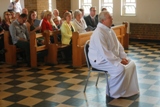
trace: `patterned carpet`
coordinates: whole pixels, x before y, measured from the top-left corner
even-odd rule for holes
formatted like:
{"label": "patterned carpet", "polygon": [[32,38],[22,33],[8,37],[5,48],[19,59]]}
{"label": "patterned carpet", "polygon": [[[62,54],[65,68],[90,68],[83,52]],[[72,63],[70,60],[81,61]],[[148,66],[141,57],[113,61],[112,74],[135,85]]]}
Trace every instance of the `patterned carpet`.
{"label": "patterned carpet", "polygon": [[33,69],[26,66],[26,64],[20,63],[18,67],[14,67],[3,63],[0,64],[0,107],[160,107],[160,43],[152,42],[134,42],[132,41],[129,46],[129,50],[126,50],[129,58],[135,61],[137,68],[138,79],[140,90],[140,94],[127,98],[111,99],[113,98],[106,97],[105,91],[106,87],[106,83],[104,74],[103,72],[100,76],[99,82],[96,88],[95,83],[97,77],[97,73],[92,73],[87,88],[86,93],[83,93],[84,86],[86,77],[88,73],[86,66],[79,68],[73,68],[70,63],[66,64],[67,63],[61,63],[57,65],[52,66],[46,65],[43,63],[39,63],[38,69]]}

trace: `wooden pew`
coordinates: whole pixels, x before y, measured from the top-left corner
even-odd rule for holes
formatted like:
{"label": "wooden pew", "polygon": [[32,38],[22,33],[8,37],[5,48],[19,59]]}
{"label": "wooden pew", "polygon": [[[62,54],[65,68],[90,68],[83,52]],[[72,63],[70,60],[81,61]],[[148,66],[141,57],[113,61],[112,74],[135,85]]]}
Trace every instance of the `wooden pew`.
{"label": "wooden pew", "polygon": [[16,47],[13,43],[12,45],[12,41],[9,31],[5,31],[4,34],[4,47],[6,51],[5,54],[5,61],[7,64],[16,65],[17,65],[17,52],[23,51],[21,49],[17,48]]}
{"label": "wooden pew", "polygon": [[91,31],[89,32],[83,33],[73,32],[72,35],[72,66],[75,67],[80,67],[86,63],[84,52],[84,46],[86,41],[89,40],[93,32]]}
{"label": "wooden pew", "polygon": [[128,24],[130,23],[126,22],[121,23],[125,25],[125,28],[126,32],[125,30],[126,33],[124,37],[124,44],[123,45],[124,49],[128,49],[129,47],[129,33],[127,31],[129,25]]}
{"label": "wooden pew", "polygon": [[[45,50],[48,51],[48,49],[49,37],[45,31],[42,35],[42,33],[36,33],[34,32],[30,34],[30,61],[31,67],[37,67],[37,53]],[[40,38],[41,38],[44,37],[44,41],[45,41],[43,45],[39,46],[37,44],[37,39]],[[47,58],[48,56],[47,54],[44,60],[47,62]]]}
{"label": "wooden pew", "polygon": [[129,35],[125,32],[127,32],[127,23],[123,23],[125,24],[113,26],[112,28],[116,34],[117,37],[120,42],[125,49],[128,49],[129,43]]}
{"label": "wooden pew", "polygon": [[54,43],[49,43],[48,48],[48,54],[49,58],[48,56],[48,62],[54,64],[58,64],[58,51],[61,51],[66,49],[71,45],[66,45],[61,43],[61,42],[58,41],[58,35],[61,35],[61,31],[59,30],[54,31],[50,32],[52,31],[44,31],[47,32],[48,35],[53,36],[54,40]]}
{"label": "wooden pew", "polygon": [[[31,33],[30,36],[30,61],[31,67],[37,67],[37,52],[39,52],[43,50],[47,50],[48,49],[49,41],[49,36],[47,36],[47,33],[43,33],[43,36],[41,33],[37,34],[35,33]],[[23,50],[18,48],[14,45],[12,43],[11,37],[8,31],[5,31],[4,34],[4,43],[6,44],[4,44],[6,51],[5,55],[5,59],[7,64],[16,65],[17,65],[17,52],[23,51]],[[44,37],[45,39],[45,44],[41,46],[37,46],[37,38],[41,38],[39,37]],[[47,61],[48,58],[44,59]],[[47,57],[49,57],[48,55]]]}
{"label": "wooden pew", "polygon": [[[84,45],[87,40],[89,40],[92,34],[92,31],[84,33],[73,32],[72,37],[72,63],[73,67],[80,67],[84,65],[86,63],[84,53]],[[118,39],[124,48],[127,49],[128,47],[129,40],[127,39],[128,37],[128,35],[126,35],[127,26],[124,24],[120,25],[119,25],[112,27],[114,31],[115,32]]]}

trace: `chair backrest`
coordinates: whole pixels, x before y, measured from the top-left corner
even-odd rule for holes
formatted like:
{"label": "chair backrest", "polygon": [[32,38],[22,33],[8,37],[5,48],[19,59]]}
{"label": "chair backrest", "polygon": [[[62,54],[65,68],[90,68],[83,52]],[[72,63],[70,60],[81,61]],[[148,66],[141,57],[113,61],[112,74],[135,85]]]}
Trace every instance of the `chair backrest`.
{"label": "chair backrest", "polygon": [[89,44],[90,40],[89,40],[87,41],[86,42],[84,47],[84,51],[87,64],[89,71],[91,68],[91,64],[90,64],[88,55],[89,49]]}

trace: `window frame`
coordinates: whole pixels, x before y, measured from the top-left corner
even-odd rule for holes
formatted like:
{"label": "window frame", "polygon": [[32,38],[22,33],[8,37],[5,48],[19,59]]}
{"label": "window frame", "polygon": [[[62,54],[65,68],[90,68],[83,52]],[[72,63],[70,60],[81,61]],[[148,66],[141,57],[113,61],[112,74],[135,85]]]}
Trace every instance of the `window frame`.
{"label": "window frame", "polygon": [[[106,1],[105,0],[101,0],[101,9],[104,8],[108,9],[106,10],[109,11],[110,14],[113,14],[113,5],[113,0],[112,1],[112,2],[109,2],[110,1],[108,0],[108,2],[104,2]],[[110,9],[111,7],[112,9]],[[100,9],[100,11],[101,11],[101,10]]]}
{"label": "window frame", "polygon": [[[85,11],[84,10],[84,15],[86,15],[90,14],[90,8],[92,5],[92,1],[93,0],[80,0],[80,8],[84,9]],[[90,3],[84,3],[87,1],[91,1]],[[86,12],[86,10],[87,10],[87,11]]]}
{"label": "window frame", "polygon": [[[136,4],[136,0],[135,1],[135,2],[132,2],[132,0],[129,1],[131,2],[126,2],[129,0],[121,0],[121,16],[136,16]],[[128,7],[129,8],[133,8],[131,9],[135,8],[134,9],[133,11],[135,12],[129,12],[131,13],[127,12],[126,8]],[[128,10],[129,10],[130,9],[128,9]]]}

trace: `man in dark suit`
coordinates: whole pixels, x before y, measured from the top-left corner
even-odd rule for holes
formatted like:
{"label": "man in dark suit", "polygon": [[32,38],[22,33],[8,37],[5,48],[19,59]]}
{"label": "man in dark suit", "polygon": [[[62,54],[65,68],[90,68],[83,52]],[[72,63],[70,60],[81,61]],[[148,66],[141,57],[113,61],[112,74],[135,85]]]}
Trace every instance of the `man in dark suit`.
{"label": "man in dark suit", "polygon": [[98,21],[98,15],[96,15],[96,8],[95,7],[91,7],[90,10],[90,14],[87,16],[83,18],[85,19],[88,29],[93,30],[97,27]]}

